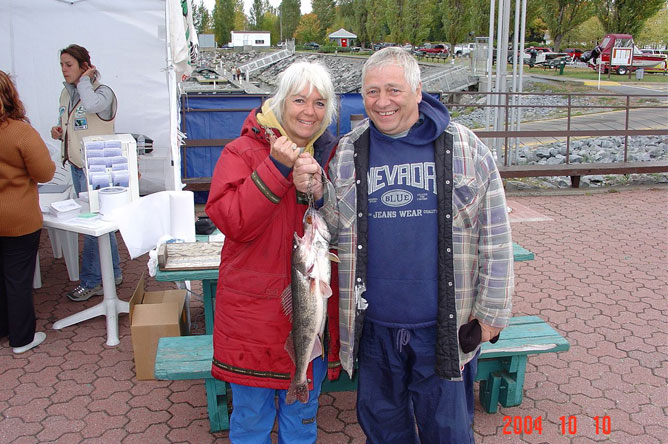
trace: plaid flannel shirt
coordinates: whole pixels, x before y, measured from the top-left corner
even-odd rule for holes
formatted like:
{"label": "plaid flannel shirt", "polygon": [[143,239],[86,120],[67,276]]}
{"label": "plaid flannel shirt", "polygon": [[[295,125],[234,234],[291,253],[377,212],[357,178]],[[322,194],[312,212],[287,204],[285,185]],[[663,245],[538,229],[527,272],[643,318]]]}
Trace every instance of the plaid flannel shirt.
{"label": "plaid flannel shirt", "polygon": [[[487,325],[503,328],[508,325],[511,315],[511,299],[514,287],[512,240],[503,185],[491,152],[471,130],[457,123],[450,123],[445,132],[453,135],[453,175],[454,185],[452,197],[454,266],[457,319],[457,329],[473,315]],[[364,282],[355,282],[357,233],[356,180],[367,180],[367,174],[355,175],[354,157],[354,143],[369,127],[368,119],[341,139],[328,168],[328,179],[324,193],[324,204],[320,210],[329,225],[333,236],[331,244],[338,244],[340,299],[339,305],[340,327],[340,358],[343,369],[352,375],[355,359],[355,320],[360,311],[365,309]],[[459,348],[460,367],[470,360],[477,350],[465,355]]]}

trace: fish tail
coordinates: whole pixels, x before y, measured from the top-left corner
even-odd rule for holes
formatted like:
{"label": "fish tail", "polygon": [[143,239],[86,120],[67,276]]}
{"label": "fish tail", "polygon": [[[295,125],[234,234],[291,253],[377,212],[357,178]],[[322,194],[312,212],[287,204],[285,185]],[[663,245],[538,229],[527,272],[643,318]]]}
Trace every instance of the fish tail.
{"label": "fish tail", "polygon": [[305,382],[300,383],[295,380],[293,380],[287,392],[286,397],[286,404],[290,405],[297,400],[304,404],[306,404],[309,400],[309,394],[308,383],[304,381]]}

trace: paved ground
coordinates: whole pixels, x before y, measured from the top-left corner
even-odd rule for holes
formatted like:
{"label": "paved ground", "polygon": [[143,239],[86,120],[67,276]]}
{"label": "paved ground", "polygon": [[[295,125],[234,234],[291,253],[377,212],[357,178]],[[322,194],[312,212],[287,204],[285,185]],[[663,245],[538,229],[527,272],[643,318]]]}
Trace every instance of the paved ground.
{"label": "paved ground", "polygon": [[[520,407],[500,408],[498,413],[488,415],[477,406],[474,425],[477,443],[576,443],[603,442],[648,444],[666,442],[668,431],[668,305],[668,187],[602,192],[589,191],[561,195],[511,196],[514,240],[535,253],[535,261],[516,263],[517,288],[513,311],[517,315],[540,315],[569,339],[572,348],[566,353],[530,356],[526,377],[524,401]],[[120,317],[120,346],[105,346],[105,323],[101,317],[58,331],[50,329],[56,320],[100,301],[73,303],[64,296],[70,287],[63,260],[52,258],[46,234],[42,239],[41,269],[44,286],[35,292],[39,329],[48,332],[45,344],[23,355],[13,355],[6,339],[0,340],[0,443],[191,443],[228,442],[227,433],[209,434],[203,382],[136,381],[127,314]],[[322,394],[319,416],[319,443],[364,443],[364,438],[356,422],[354,393]],[[146,256],[132,261],[122,251],[124,282],[119,288],[120,298],[127,300],[146,265]],[[512,427],[515,417],[542,421],[542,432],[518,434]],[[195,333],[203,330],[202,302],[193,301],[192,310]],[[169,288],[168,284],[149,281],[149,289]],[[569,429],[574,433],[562,434],[562,422]],[[596,416],[599,420],[599,434],[595,428]]]}

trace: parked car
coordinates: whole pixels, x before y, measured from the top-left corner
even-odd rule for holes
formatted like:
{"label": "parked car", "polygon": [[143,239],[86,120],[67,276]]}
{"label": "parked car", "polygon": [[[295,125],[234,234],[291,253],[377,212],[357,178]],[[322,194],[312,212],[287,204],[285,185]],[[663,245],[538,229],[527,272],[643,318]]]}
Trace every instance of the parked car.
{"label": "parked car", "polygon": [[320,48],[320,46],[318,43],[314,42],[309,42],[302,45],[307,49],[309,49],[316,50]]}
{"label": "parked car", "polygon": [[575,48],[566,48],[563,52],[567,54],[572,60],[579,60],[582,55],[585,52],[581,49]]}
{"label": "parked car", "polygon": [[421,47],[420,47],[415,50],[415,54],[419,55],[436,54],[444,54],[446,58],[449,54],[449,50],[447,45],[441,44],[426,43]]}
{"label": "parked car", "polygon": [[375,43],[373,46],[373,50],[376,51],[377,51],[386,47],[392,46],[396,46],[396,43],[388,42],[381,42],[379,43]]}

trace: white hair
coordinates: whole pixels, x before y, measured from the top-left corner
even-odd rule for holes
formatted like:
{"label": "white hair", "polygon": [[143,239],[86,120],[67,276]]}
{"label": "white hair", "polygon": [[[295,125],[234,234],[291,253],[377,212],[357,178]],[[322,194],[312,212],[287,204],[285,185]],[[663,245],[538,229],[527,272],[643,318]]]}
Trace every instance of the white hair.
{"label": "white hair", "polygon": [[277,89],[273,96],[268,99],[270,108],[276,117],[279,123],[283,126],[282,115],[286,100],[291,96],[299,93],[308,86],[308,94],[310,95],[315,88],[326,102],[325,115],[320,129],[328,127],[336,116],[337,108],[335,91],[330,74],[325,65],[319,62],[297,61],[284,70],[279,76]]}
{"label": "white hair", "polygon": [[421,80],[421,73],[416,59],[409,53],[403,49],[398,47],[386,47],[381,50],[376,52],[369,57],[365,63],[362,70],[362,85],[364,85],[365,76],[368,71],[372,69],[379,68],[390,65],[395,65],[403,68],[405,78],[414,93],[416,92]]}

